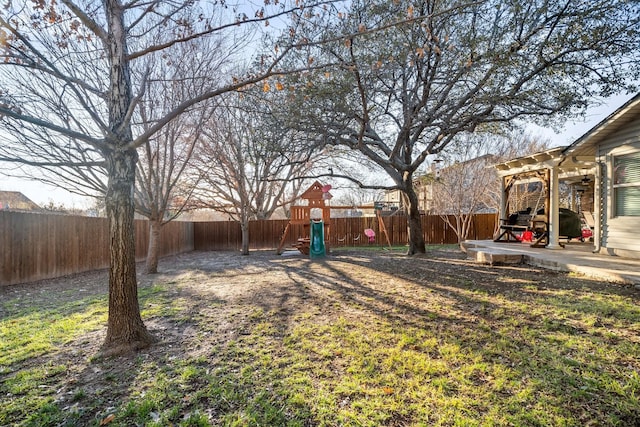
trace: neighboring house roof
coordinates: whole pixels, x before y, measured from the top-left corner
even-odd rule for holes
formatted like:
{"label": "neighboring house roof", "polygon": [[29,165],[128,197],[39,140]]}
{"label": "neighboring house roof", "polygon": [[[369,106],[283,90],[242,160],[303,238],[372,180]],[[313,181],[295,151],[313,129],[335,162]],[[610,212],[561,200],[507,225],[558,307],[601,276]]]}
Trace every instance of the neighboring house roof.
{"label": "neighboring house roof", "polygon": [[591,156],[595,156],[596,147],[608,137],[639,117],[640,117],[640,92],[619,108],[567,147],[566,147],[562,154],[566,156],[572,155]]}
{"label": "neighboring house roof", "polygon": [[463,165],[468,164],[472,164],[477,163],[482,161],[489,162],[494,162],[497,158],[497,156],[489,153],[490,154],[485,154],[471,159],[465,160],[461,162],[457,162],[453,165],[448,166],[443,168],[442,170],[444,171],[455,166]]}
{"label": "neighboring house roof", "polygon": [[22,193],[17,191],[0,191],[0,210],[12,210],[35,211],[40,211],[41,209],[37,204],[32,201]]}

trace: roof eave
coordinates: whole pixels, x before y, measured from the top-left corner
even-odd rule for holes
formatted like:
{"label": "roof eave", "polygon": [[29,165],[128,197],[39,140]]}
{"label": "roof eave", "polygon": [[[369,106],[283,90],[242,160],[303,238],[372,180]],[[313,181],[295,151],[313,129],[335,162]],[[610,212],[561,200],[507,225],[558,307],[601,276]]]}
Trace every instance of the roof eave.
{"label": "roof eave", "polygon": [[579,148],[595,144],[599,142],[608,135],[618,129],[614,125],[614,124],[630,114],[640,114],[640,92],[632,98],[576,140],[564,149],[563,154],[565,155],[569,155]]}

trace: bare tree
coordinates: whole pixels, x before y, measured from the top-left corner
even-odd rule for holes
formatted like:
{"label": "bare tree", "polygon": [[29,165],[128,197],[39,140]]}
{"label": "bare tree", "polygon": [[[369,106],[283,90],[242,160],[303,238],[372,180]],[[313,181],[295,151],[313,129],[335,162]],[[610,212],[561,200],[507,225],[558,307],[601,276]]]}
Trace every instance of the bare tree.
{"label": "bare tree", "polygon": [[[413,186],[415,173],[428,157],[443,152],[458,134],[502,125],[517,119],[536,119],[543,123],[582,113],[596,94],[606,95],[625,87],[638,75],[640,64],[638,57],[640,13],[638,3],[621,0],[568,1],[558,2],[542,0],[506,2],[495,0],[441,2],[437,0],[400,1],[359,0],[351,3],[349,13],[322,33],[308,31],[310,41],[330,34],[336,40],[335,44],[300,50],[298,60],[302,63],[334,62],[340,66],[294,77],[289,84],[296,88],[289,112],[289,126],[313,133],[315,143],[345,145],[364,154],[369,162],[385,172],[392,182],[386,188],[402,190],[408,200],[409,254],[425,251],[417,195]],[[364,181],[363,186],[378,188]]]}
{"label": "bare tree", "polygon": [[140,154],[140,160],[136,169],[135,208],[138,213],[149,219],[149,241],[145,269],[145,273],[150,274],[157,273],[161,231],[162,226],[173,220],[182,212],[190,206],[191,197],[196,183],[183,178],[183,174],[186,169],[201,135],[203,122],[186,122],[186,114],[168,124],[141,147]]}
{"label": "bare tree", "polygon": [[[174,57],[176,47],[196,39],[226,34],[233,39],[235,32],[252,24],[262,26],[279,16],[285,17],[302,8],[313,11],[313,5],[300,3],[290,7],[282,3],[256,11],[255,17],[230,9],[219,3],[103,0],[61,0],[63,1],[7,2],[0,17],[0,126],[11,135],[0,147],[0,159],[40,168],[60,176],[81,191],[94,192],[97,187],[104,193],[110,230],[109,315],[103,353],[114,354],[144,347],[155,341],[141,319],[137,295],[134,235],[133,231],[135,179],[139,148],[176,118],[206,100],[257,82],[281,71],[276,67],[297,41],[281,45],[278,54],[263,61],[261,72],[246,76],[222,75],[209,79],[209,84],[197,95],[177,100],[173,109],[158,111],[159,116],[148,119],[152,125],[140,130],[133,123],[152,72],[142,65],[146,58],[197,63],[198,57]],[[131,76],[138,70],[142,71],[138,79]]]}
{"label": "bare tree", "polygon": [[[214,108],[212,100],[207,100],[188,110],[168,123],[141,146],[136,171],[135,206],[138,213],[149,219],[149,239],[145,270],[149,274],[157,273],[160,244],[161,228],[191,206],[191,197],[198,180],[187,179],[184,173],[201,138],[203,129]],[[210,85],[211,76],[224,70],[226,58],[224,52],[231,51],[238,46],[224,46],[221,41],[197,39],[174,47],[175,52],[168,61],[162,58],[147,58],[143,67],[149,71],[145,76],[146,87],[138,108],[140,134],[144,132],[155,124],[155,119],[171,112],[182,100],[196,97]],[[196,63],[174,60],[185,57],[199,58]]]}
{"label": "bare tree", "polygon": [[[231,101],[223,108],[219,108],[204,132],[204,142],[197,155],[197,169],[201,184],[197,193],[200,204],[226,214],[240,223],[242,232],[242,254],[249,254],[249,220],[268,219],[278,209],[288,205],[299,196],[302,182],[298,177],[305,175],[313,166],[314,158],[320,156],[299,141],[299,137],[295,132],[284,130],[273,123],[268,112],[268,105],[262,105],[261,110],[251,107],[252,101],[227,98]],[[234,105],[233,101],[241,101]]]}
{"label": "bare tree", "polygon": [[466,239],[473,224],[474,214],[489,210],[492,202],[491,195],[487,188],[496,185],[496,173],[490,166],[496,162],[496,156],[486,153],[481,155],[476,147],[464,140],[460,145],[460,150],[457,154],[458,159],[441,170],[438,177],[433,183],[433,191],[434,209],[456,234],[460,243]]}

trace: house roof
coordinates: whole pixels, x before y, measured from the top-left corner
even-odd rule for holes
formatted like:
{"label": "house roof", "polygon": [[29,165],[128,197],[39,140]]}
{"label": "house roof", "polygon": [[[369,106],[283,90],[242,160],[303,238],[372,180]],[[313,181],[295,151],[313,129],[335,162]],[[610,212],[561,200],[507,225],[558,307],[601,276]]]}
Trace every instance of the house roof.
{"label": "house roof", "polygon": [[595,156],[596,146],[609,136],[622,128],[632,121],[640,117],[640,92],[619,108],[567,147],[565,149],[563,153],[566,156],[570,155],[577,156]]}
{"label": "house roof", "polygon": [[570,176],[590,171],[593,166],[596,152],[596,147],[608,137],[622,128],[632,121],[640,118],[640,92],[614,112],[568,146],[558,147],[549,150],[513,159],[495,165],[499,175],[507,175],[516,172],[539,169],[553,163],[561,167],[561,175]]}
{"label": "house roof", "polygon": [[498,157],[494,154],[488,153],[473,158],[461,161],[456,160],[453,164],[448,165],[441,168],[439,172],[445,172],[449,169],[454,169],[458,168],[462,165],[471,165],[483,162],[488,165],[491,162],[495,162]]}
{"label": "house roof", "polygon": [[41,209],[37,204],[32,201],[22,193],[17,191],[0,191],[0,210],[9,210],[7,209],[15,210],[36,211],[40,211]]}
{"label": "house roof", "polygon": [[310,200],[323,200],[323,194],[325,193],[323,190],[325,186],[324,186],[316,180],[305,192],[300,195],[300,198]]}

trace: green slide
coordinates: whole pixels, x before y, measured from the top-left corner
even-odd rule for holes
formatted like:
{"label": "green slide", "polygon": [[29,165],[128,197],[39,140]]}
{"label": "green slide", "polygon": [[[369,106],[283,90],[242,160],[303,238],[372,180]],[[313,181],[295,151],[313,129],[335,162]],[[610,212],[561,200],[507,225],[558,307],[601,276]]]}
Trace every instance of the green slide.
{"label": "green slide", "polygon": [[326,253],[325,251],[324,234],[324,221],[315,221],[311,220],[310,247],[310,259],[325,257]]}

